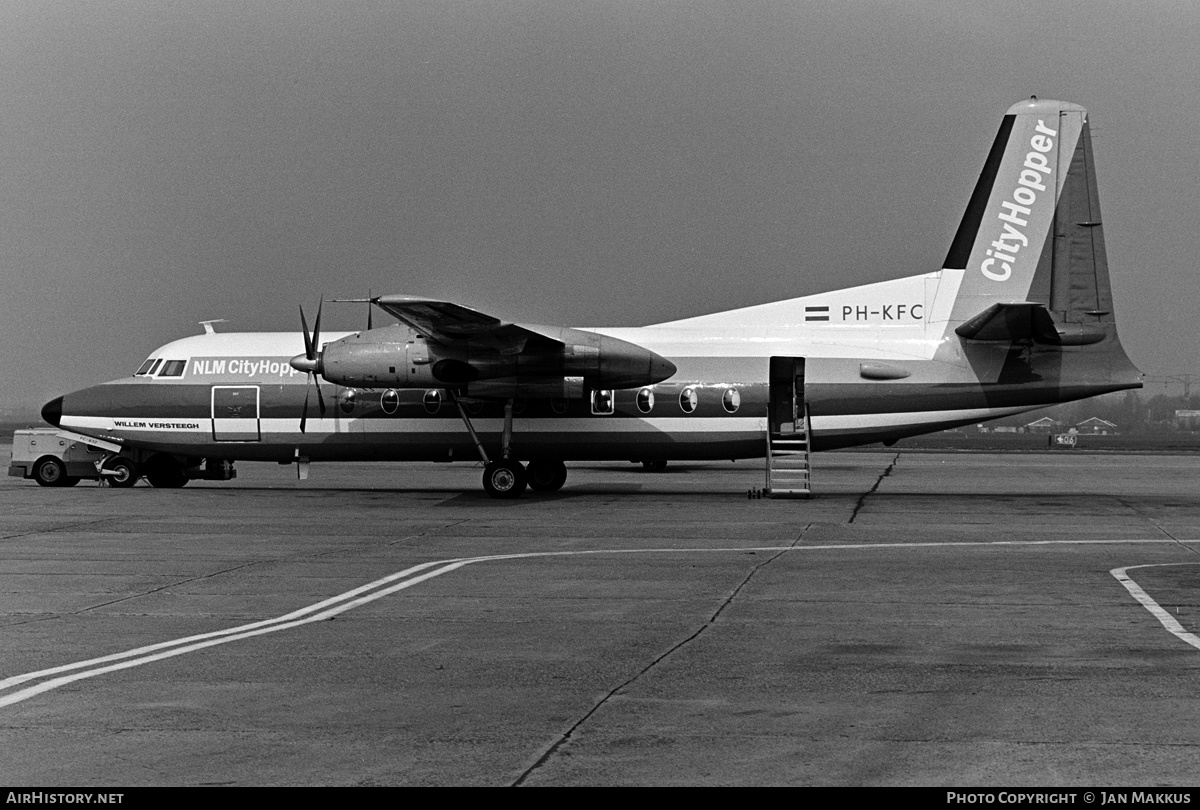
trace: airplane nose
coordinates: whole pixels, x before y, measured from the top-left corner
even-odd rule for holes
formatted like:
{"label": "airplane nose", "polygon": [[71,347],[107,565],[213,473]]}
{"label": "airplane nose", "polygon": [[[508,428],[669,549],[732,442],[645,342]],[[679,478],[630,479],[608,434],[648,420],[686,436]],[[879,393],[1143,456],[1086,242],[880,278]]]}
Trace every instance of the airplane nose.
{"label": "airplane nose", "polygon": [[61,396],[46,403],[41,410],[41,415],[44,421],[56,427],[60,425],[63,409],[63,397]]}

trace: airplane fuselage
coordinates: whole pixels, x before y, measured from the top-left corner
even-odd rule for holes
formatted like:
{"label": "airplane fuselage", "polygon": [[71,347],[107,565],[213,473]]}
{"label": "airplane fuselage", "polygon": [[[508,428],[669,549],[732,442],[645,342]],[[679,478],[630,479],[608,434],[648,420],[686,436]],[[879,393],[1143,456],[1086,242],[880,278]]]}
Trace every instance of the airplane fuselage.
{"label": "airplane fuselage", "polygon": [[[650,386],[574,396],[515,398],[512,445],[516,458],[573,460],[728,459],[763,457],[770,387],[770,357],[803,358],[803,397],[810,411],[813,449],[828,449],[884,441],[1013,414],[1050,404],[1139,385],[1136,372],[1119,351],[1111,359],[1122,375],[1072,374],[1061,349],[1039,353],[1038,348],[967,344],[945,328],[957,289],[956,271],[941,272],[655,326],[592,330],[643,346],[669,359],[678,369],[672,378]],[[150,356],[161,361],[155,375],[138,375],[69,394],[62,403],[61,427],[114,440],[141,451],[233,460],[379,460],[476,461],[478,454],[445,387],[361,388],[321,383],[330,408],[324,416],[310,414],[304,434],[298,423],[307,389],[307,375],[288,364],[305,347],[297,333],[225,333],[197,335],[167,344]],[[465,385],[465,408],[486,448],[499,447],[505,400],[486,396],[486,383]],[[330,344],[354,333],[326,334]]]}
{"label": "airplane fuselage", "polygon": [[[134,458],[112,457],[123,486],[144,472],[154,485],[173,486],[210,470],[201,460],[486,460],[484,484],[491,494],[515,498],[526,484],[547,492],[563,485],[566,460],[774,459],[808,451],[885,442],[1141,385],[1141,376],[1119,345],[1086,110],[1079,105],[1034,98],[1012,105],[1005,114],[945,261],[937,272],[637,328],[578,329],[511,322],[447,301],[396,294],[369,299],[400,323],[378,329],[321,336],[319,309],[311,338],[301,311],[302,333],[205,334],[163,345],[133,377],[74,392],[47,404],[42,415],[54,425],[118,444]],[[308,399],[319,384],[316,412]],[[64,472],[50,463],[50,478]]]}

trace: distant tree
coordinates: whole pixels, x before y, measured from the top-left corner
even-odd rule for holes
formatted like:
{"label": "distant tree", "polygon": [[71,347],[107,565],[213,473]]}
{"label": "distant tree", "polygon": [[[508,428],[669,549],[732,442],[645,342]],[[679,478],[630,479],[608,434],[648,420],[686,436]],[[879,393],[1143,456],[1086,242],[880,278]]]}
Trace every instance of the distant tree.
{"label": "distant tree", "polygon": [[1164,429],[1175,430],[1174,412],[1183,408],[1183,397],[1160,394],[1148,398],[1147,404],[1147,418],[1148,426],[1157,429]]}

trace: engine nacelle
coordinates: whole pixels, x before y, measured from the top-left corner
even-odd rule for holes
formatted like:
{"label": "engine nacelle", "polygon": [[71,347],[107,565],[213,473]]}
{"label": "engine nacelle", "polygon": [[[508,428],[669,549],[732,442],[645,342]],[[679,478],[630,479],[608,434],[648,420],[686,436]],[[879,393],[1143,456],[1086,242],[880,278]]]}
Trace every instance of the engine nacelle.
{"label": "engine nacelle", "polygon": [[318,371],[328,381],[348,387],[387,388],[423,388],[438,387],[447,383],[435,377],[434,364],[444,359],[452,363],[463,363],[459,358],[431,357],[426,341],[420,338],[414,339],[408,330],[400,327],[388,327],[354,335],[327,344],[320,354]]}
{"label": "engine nacelle", "polygon": [[586,386],[595,389],[633,388],[664,381],[677,371],[673,363],[641,346],[597,333],[560,327],[540,327],[534,338],[514,347],[477,339],[446,344],[432,342],[400,325],[358,333],[326,344],[315,362],[298,355],[291,365],[301,371],[315,371],[330,382],[349,387],[384,388],[420,388],[460,386],[495,380],[506,391],[513,386],[562,390],[566,378],[581,378]]}

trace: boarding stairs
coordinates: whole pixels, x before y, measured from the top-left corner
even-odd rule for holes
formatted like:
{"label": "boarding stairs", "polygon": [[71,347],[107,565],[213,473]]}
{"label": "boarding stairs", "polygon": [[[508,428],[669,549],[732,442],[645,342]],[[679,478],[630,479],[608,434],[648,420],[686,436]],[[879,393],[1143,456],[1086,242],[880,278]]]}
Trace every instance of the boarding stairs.
{"label": "boarding stairs", "polygon": [[766,481],[763,495],[772,498],[807,498],[811,496],[811,470],[810,421],[807,403],[796,409],[796,419],[778,424],[778,431],[770,428],[766,431],[767,450],[765,464]]}

